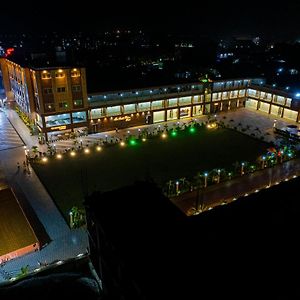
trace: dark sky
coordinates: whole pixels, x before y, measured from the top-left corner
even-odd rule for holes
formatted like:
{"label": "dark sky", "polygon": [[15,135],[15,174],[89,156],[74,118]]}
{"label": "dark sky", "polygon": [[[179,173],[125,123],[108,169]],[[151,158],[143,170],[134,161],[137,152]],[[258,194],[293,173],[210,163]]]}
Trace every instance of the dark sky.
{"label": "dark sky", "polygon": [[251,1],[225,1],[221,3],[214,1],[206,2],[200,1],[196,2],[182,1],[168,5],[153,1],[141,1],[139,5],[124,1],[122,5],[113,0],[109,1],[85,0],[80,1],[81,6],[73,2],[55,0],[51,2],[29,0],[24,4],[15,3],[15,8],[13,2],[1,4],[0,17],[0,32],[12,31],[31,30],[47,31],[53,28],[58,31],[71,30],[76,31],[83,30],[95,32],[114,26],[126,26],[146,28],[155,31],[167,31],[190,32],[215,36],[248,34],[274,38],[292,38],[300,36],[300,19],[299,15],[300,7],[299,1],[282,0],[280,6],[272,1],[255,0]]}

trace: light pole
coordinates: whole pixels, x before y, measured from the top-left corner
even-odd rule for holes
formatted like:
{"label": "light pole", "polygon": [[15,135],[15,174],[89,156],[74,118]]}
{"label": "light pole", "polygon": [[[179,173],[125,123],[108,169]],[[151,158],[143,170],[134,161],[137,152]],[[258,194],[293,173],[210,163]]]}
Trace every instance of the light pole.
{"label": "light pole", "polygon": [[204,186],[206,189],[207,185],[207,179],[208,173],[204,173],[204,180],[205,178]]}
{"label": "light pole", "polygon": [[243,161],[241,164],[241,176],[244,175],[244,167],[245,163]]}
{"label": "light pole", "polygon": [[217,183],[220,183],[220,174],[221,170],[219,169],[217,170],[218,174]]}
{"label": "light pole", "polygon": [[72,211],[69,212],[70,220],[70,226],[72,229],[73,225],[73,215]]}
{"label": "light pole", "polygon": [[176,181],[176,193],[178,196],[179,192],[179,181]]}
{"label": "light pole", "polygon": [[265,161],[266,157],[264,156],[262,156],[262,169],[264,169],[265,165]]}

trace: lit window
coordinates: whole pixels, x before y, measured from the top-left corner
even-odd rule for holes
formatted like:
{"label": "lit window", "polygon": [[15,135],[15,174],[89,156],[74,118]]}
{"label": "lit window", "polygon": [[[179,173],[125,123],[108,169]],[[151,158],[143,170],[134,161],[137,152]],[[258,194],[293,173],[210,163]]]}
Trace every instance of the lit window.
{"label": "lit window", "polygon": [[68,103],[66,102],[59,102],[59,108],[63,109],[64,108],[68,108]]}
{"label": "lit window", "polygon": [[74,106],[82,106],[83,104],[83,103],[82,99],[79,99],[74,101]]}
{"label": "lit window", "polygon": [[80,73],[77,69],[73,69],[71,72],[71,77],[80,77]]}
{"label": "lit window", "polygon": [[64,77],[64,73],[62,71],[55,74],[56,79],[57,78],[61,78]]}
{"label": "lit window", "polygon": [[42,79],[50,79],[51,78],[51,74],[49,73],[43,73],[42,75]]}

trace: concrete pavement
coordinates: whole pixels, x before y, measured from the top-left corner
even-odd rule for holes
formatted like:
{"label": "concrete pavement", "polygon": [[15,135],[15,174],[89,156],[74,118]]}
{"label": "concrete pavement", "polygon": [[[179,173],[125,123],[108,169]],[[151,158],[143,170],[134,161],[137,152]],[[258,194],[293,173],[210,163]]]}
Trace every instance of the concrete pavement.
{"label": "concrete pavement", "polygon": [[295,159],[277,165],[272,168],[269,168],[245,175],[232,180],[210,186],[203,190],[188,192],[176,197],[171,198],[171,201],[182,210],[185,214],[190,215],[196,213],[196,206],[198,202],[198,210],[202,209],[203,211],[208,210],[216,206],[229,203],[236,200],[238,198],[248,196],[250,193],[257,192],[262,189],[267,188],[300,175],[300,159]]}
{"label": "concrete pavement", "polygon": [[[17,170],[17,162],[21,162],[25,160],[25,156],[24,149],[21,144],[18,148],[12,148],[0,151],[0,167],[5,175],[8,182],[13,188],[20,188],[24,194],[50,238],[50,242],[42,250],[18,258],[8,262],[3,266],[0,267],[0,283],[19,273],[21,268],[27,265],[32,269],[39,268],[39,262],[45,262],[49,263],[74,257],[81,253],[86,253],[88,246],[88,240],[87,235],[84,229],[70,229],[63,218],[52,200],[31,167],[29,167],[30,174]],[[11,112],[8,112],[16,129],[20,131],[20,135],[28,147],[35,145],[34,137],[31,137],[27,128],[24,124],[19,122]],[[5,122],[0,123],[1,128],[0,132],[6,132],[11,129],[9,123]]]}

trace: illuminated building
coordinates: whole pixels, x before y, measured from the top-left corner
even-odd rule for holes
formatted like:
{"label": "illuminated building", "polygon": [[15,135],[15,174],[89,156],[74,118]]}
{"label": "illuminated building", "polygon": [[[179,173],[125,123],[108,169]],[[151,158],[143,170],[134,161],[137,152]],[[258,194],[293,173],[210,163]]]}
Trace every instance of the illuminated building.
{"label": "illuminated building", "polygon": [[44,134],[47,140],[48,133],[59,131],[75,131],[80,128],[87,126],[87,97],[85,73],[85,68],[58,67],[44,68],[24,67],[9,60],[2,58],[0,59],[3,77],[4,86],[6,93],[8,103],[15,102],[22,112],[26,114],[36,125],[40,132]]}
{"label": "illuminated building", "polygon": [[266,87],[262,79],[241,79],[212,81],[204,79],[194,83],[153,87],[144,89],[104,92],[87,95],[85,72],[85,68],[26,68],[2,58],[1,62],[4,84],[8,100],[14,100],[21,110],[27,114],[36,124],[40,132],[44,134],[46,139],[53,140],[68,137],[73,132],[83,133],[83,129],[93,133],[115,129],[174,120],[179,120],[223,111],[224,112],[242,107],[261,111],[272,115],[277,118],[283,118],[299,122],[299,109],[298,100],[293,98],[290,93]]}

